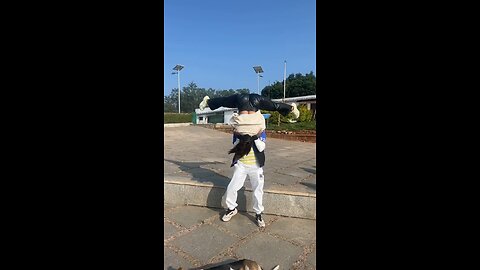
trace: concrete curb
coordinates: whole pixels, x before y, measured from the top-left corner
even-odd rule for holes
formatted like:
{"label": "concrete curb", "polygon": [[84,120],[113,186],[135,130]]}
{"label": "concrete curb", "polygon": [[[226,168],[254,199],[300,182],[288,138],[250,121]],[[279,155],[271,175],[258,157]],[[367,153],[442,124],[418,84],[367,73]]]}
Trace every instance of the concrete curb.
{"label": "concrete curb", "polygon": [[[164,179],[164,202],[169,204],[178,205],[187,205],[204,206],[216,208],[221,208],[225,209],[224,199],[225,187],[214,186],[213,184],[205,183],[188,183],[181,181],[170,180]],[[312,193],[279,191],[264,189],[263,203],[265,207],[264,213],[269,214],[308,219],[316,219],[316,194]],[[237,203],[239,211],[248,212],[252,212],[252,190],[243,188],[238,193]]]}
{"label": "concrete curb", "polygon": [[171,123],[167,124],[164,124],[164,128],[169,127],[176,127],[189,126],[193,124],[191,123]]}

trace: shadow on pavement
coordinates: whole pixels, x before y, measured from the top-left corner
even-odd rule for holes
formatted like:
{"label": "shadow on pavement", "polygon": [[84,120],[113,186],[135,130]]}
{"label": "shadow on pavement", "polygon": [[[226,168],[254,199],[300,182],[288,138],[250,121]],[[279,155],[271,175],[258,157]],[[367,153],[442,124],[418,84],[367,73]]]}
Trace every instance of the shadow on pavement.
{"label": "shadow on pavement", "polygon": [[[308,183],[304,182],[300,182],[300,184],[301,184],[305,186],[306,186],[311,189],[316,190],[316,184]],[[316,168],[311,168],[299,167],[309,173],[316,174]]]}
{"label": "shadow on pavement", "polygon": [[300,184],[301,184],[308,187],[309,188],[310,188],[314,190],[316,190],[316,184],[315,184],[300,182]]}
{"label": "shadow on pavement", "polygon": [[255,218],[254,213],[242,212],[240,212],[238,213],[248,218],[252,223],[256,225],[257,223]]}
{"label": "shadow on pavement", "polygon": [[[163,160],[177,165],[183,171],[192,175],[192,180],[200,182],[209,182],[214,184],[214,187],[210,189],[207,199],[206,205],[211,208],[219,212],[219,220],[224,215],[226,207],[224,194],[231,179],[223,175],[219,174],[212,170],[199,167],[210,164],[225,164],[220,162],[182,162],[174,160],[165,159]],[[247,213],[247,200],[245,192],[245,187],[243,187],[238,191],[237,200],[237,209],[243,212],[238,212],[250,218],[255,223],[256,219]],[[249,177],[244,181],[249,181]]]}
{"label": "shadow on pavement", "polygon": [[212,183],[217,186],[221,186],[226,187],[230,179],[223,175],[219,174],[212,170],[200,167],[209,164],[225,164],[220,162],[180,162],[180,161],[164,159],[166,161],[175,164],[184,172],[191,174],[193,180],[200,182],[208,182]]}
{"label": "shadow on pavement", "polygon": [[[247,209],[247,200],[245,192],[245,187],[242,187],[238,192],[237,198],[237,202],[238,206],[237,207],[239,211],[246,211]],[[247,179],[246,181],[248,181]]]}
{"label": "shadow on pavement", "polygon": [[[178,165],[180,170],[181,170],[192,175],[192,180],[200,182],[208,182],[212,183],[217,187],[224,187],[222,188],[211,188],[207,197],[206,206],[214,208],[218,208],[220,213],[219,212],[220,219],[223,214],[225,206],[222,200],[224,201],[224,195],[226,188],[230,182],[230,178],[221,175],[210,169],[203,168],[199,167],[210,164],[225,164],[220,162],[183,162],[167,159],[163,160]],[[246,211],[246,202],[245,187],[244,187],[238,191],[237,203],[238,205],[238,210],[242,211]]]}
{"label": "shadow on pavement", "polygon": [[309,173],[316,174],[316,169],[308,168],[299,167]]}

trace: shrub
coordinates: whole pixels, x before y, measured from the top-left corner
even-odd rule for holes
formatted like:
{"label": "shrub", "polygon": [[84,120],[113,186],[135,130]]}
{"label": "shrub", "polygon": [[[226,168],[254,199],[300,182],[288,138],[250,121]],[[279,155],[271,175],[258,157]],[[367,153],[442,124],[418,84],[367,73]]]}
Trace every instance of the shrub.
{"label": "shrub", "polygon": [[276,122],[274,123],[270,122],[267,127],[267,130],[284,131],[291,131],[312,130],[316,130],[316,122],[314,121],[310,121],[308,122],[285,123],[281,123],[279,127]]}
{"label": "shrub", "polygon": [[307,108],[307,106],[302,104],[303,105],[298,106],[298,109],[300,113],[300,115],[297,121],[300,122],[308,122],[313,120],[313,115],[312,111]]}
{"label": "shrub", "polygon": [[[262,114],[271,114],[270,118],[269,119],[269,124],[272,123],[278,123],[278,118],[280,114],[280,122],[284,123],[288,123],[290,122],[288,121],[293,119],[293,114],[289,113],[286,117],[282,116],[279,112],[275,111],[267,111],[261,110]],[[313,115],[312,111],[309,110],[306,105],[301,105],[297,107],[300,113],[300,115],[298,119],[297,118],[297,122],[308,122],[313,120]]]}
{"label": "shrub", "polygon": [[291,117],[289,118],[283,116],[278,112],[274,111],[269,111],[261,110],[262,114],[271,114],[270,119],[269,117],[268,122],[269,124],[276,123],[278,122],[278,118],[280,115],[280,122],[285,123],[289,121],[286,119],[291,119]]}
{"label": "shrub", "polygon": [[191,123],[192,121],[192,113],[164,113],[164,124],[169,123]]}

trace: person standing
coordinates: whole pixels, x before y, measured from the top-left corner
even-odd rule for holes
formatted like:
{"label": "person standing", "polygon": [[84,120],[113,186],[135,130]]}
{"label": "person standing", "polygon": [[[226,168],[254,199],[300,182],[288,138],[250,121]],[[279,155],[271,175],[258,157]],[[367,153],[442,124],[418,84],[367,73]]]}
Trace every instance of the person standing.
{"label": "person standing", "polygon": [[228,153],[235,153],[230,167],[234,167],[234,171],[231,181],[227,187],[225,200],[227,207],[226,213],[221,218],[224,222],[228,222],[234,216],[238,213],[237,206],[237,202],[238,192],[243,186],[248,175],[253,191],[253,209],[256,215],[256,222],[259,227],[265,227],[265,222],[262,216],[264,210],[263,201],[264,176],[263,169],[265,161],[265,144],[266,140],[265,121],[259,110],[277,111],[284,116],[292,112],[295,118],[299,118],[299,112],[295,103],[291,105],[283,103],[274,102],[270,99],[256,94],[235,94],[230,96],[224,97],[210,98],[205,96],[199,106],[200,110],[204,110],[208,106],[212,111],[220,107],[238,108],[239,114],[234,114],[232,118],[229,122],[234,128],[233,142],[234,146]]}
{"label": "person standing", "polygon": [[234,167],[234,172],[226,191],[226,204],[228,208],[222,217],[222,221],[227,222],[235,215],[238,213],[237,206],[238,206],[237,201],[238,192],[243,186],[247,176],[249,177],[253,191],[253,209],[256,215],[256,222],[259,227],[265,227],[265,222],[262,216],[262,212],[264,211],[263,200],[264,175],[263,168],[265,161],[265,152],[266,133],[264,129],[262,132],[257,135],[252,136],[248,135],[241,135],[237,133],[234,133],[233,138],[233,143],[236,145],[228,153],[235,153],[232,162],[231,167]]}

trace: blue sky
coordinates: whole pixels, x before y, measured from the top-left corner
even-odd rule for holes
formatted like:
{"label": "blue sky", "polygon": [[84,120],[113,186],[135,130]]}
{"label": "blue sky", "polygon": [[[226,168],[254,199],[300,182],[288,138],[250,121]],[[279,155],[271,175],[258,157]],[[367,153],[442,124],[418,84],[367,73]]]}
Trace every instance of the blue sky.
{"label": "blue sky", "polygon": [[164,0],[164,95],[168,95],[173,88],[177,88],[177,75],[172,75],[172,69],[177,63],[186,66],[179,75],[182,88],[192,81],[202,88],[225,89],[249,88],[251,92],[257,92],[257,78],[252,66],[261,65],[264,71],[263,78],[260,78],[260,90],[271,82],[283,80],[284,60],[287,60],[287,75],[293,73],[306,73],[312,71],[316,74],[316,4],[314,0]]}

